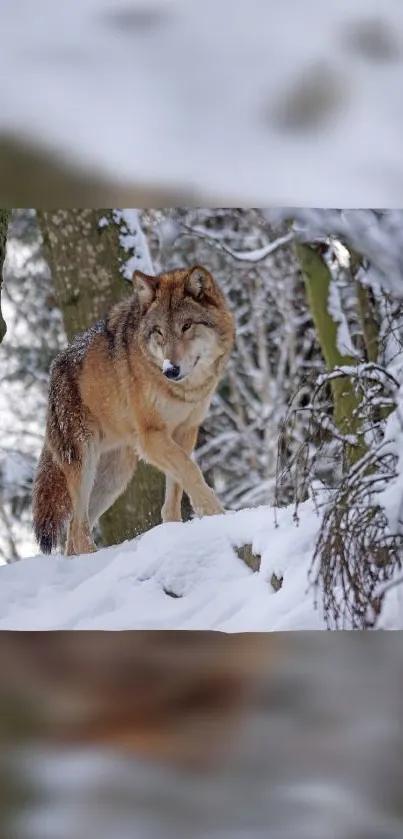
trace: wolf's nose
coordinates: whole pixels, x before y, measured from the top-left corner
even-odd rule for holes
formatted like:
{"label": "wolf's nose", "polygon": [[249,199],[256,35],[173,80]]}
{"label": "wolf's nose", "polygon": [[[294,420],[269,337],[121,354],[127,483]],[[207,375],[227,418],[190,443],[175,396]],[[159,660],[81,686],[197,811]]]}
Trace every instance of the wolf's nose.
{"label": "wolf's nose", "polygon": [[166,367],[164,371],[165,376],[169,379],[175,380],[179,378],[180,372],[180,367],[177,365],[171,365]]}

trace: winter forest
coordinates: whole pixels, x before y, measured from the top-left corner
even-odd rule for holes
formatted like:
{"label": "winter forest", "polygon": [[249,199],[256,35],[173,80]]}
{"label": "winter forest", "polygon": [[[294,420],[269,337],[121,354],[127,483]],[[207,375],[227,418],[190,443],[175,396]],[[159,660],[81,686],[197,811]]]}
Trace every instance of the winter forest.
{"label": "winter forest", "polygon": [[[170,209],[0,210],[0,266],[2,273],[0,332],[1,427],[0,446],[0,628],[129,628],[156,627],[239,630],[333,628],[403,628],[400,576],[402,559],[403,445],[402,389],[403,379],[403,211],[280,209]],[[195,454],[197,462],[228,513],[221,518],[160,526],[164,480],[155,469],[142,463],[127,491],[98,522],[95,537],[101,552],[70,563],[61,557],[38,557],[31,521],[32,482],[43,439],[50,362],[72,337],[90,327],[129,291],[134,268],[153,273],[196,264],[208,266],[226,296],[236,321],[235,348],[199,436]],[[30,612],[25,600],[37,589],[38,613]],[[88,609],[83,611],[84,588],[94,577]],[[130,609],[140,588],[144,611]],[[192,517],[185,500],[184,518]]]}

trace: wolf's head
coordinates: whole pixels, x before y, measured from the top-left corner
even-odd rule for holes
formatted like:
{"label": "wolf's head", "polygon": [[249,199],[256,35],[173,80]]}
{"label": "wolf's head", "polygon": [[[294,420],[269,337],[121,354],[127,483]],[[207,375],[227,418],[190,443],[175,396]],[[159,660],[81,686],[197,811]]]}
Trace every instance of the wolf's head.
{"label": "wolf's head", "polygon": [[199,265],[190,269],[176,270],[153,277],[136,271],[133,276],[133,286],[140,302],[141,312],[139,335],[142,350],[167,378],[174,382],[181,382],[190,377],[195,378],[198,372],[204,375],[219,364],[220,359],[226,359],[231,351],[234,337],[233,320],[224,298],[207,269]]}

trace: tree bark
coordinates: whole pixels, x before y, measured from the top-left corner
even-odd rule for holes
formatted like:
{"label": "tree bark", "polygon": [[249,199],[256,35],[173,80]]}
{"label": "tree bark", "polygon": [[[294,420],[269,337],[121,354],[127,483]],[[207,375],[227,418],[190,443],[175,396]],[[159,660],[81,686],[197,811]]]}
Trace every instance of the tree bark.
{"label": "tree bark", "polygon": [[[55,293],[63,315],[65,328],[68,339],[86,329],[105,314],[111,306],[127,293],[120,268],[127,256],[120,243],[119,228],[110,209],[60,209],[39,211],[37,215],[43,238],[45,253],[50,267]],[[141,534],[159,522],[164,493],[164,477],[155,469],[140,461],[134,478],[125,492],[99,520],[103,546],[114,544]],[[100,226],[101,219],[105,219],[108,223]]]}
{"label": "tree bark", "polygon": [[[296,249],[305,281],[308,301],[322,352],[328,371],[332,372],[337,367],[355,367],[357,363],[355,358],[342,354],[339,350],[337,344],[337,324],[329,312],[328,304],[331,280],[330,272],[322,257],[315,248],[309,245],[298,243]],[[335,423],[342,435],[351,434],[356,436],[357,445],[348,447],[348,459],[352,464],[362,457],[366,450],[360,427],[359,412],[360,403],[348,376],[331,379],[331,387],[333,399]]]}
{"label": "tree bark", "polygon": [[3,274],[3,267],[5,258],[6,250],[7,236],[9,220],[10,220],[11,210],[0,208],[0,344],[5,336],[7,327],[2,314],[1,303],[1,294]]}

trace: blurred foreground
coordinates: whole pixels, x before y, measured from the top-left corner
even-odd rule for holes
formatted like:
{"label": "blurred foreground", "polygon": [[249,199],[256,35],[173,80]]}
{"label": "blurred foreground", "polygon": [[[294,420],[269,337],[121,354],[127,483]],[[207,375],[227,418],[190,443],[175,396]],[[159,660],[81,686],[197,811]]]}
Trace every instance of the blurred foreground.
{"label": "blurred foreground", "polygon": [[218,633],[168,632],[120,633],[21,633],[0,635],[2,771],[0,789],[1,835],[18,839],[149,839],[188,837],[268,837],[278,839],[370,839],[403,836],[402,776],[403,756],[403,651],[399,635],[378,633],[300,633],[296,635],[222,635]]}
{"label": "blurred foreground", "polygon": [[45,0],[16,0],[1,5],[2,45],[0,56],[0,185],[3,203],[18,206],[206,206],[273,205],[300,206],[402,206],[403,170],[401,151],[402,113],[400,107],[403,46],[403,6],[395,0],[339,0],[334,4],[312,0],[265,3],[260,0],[121,0],[72,0],[66,5]]}

